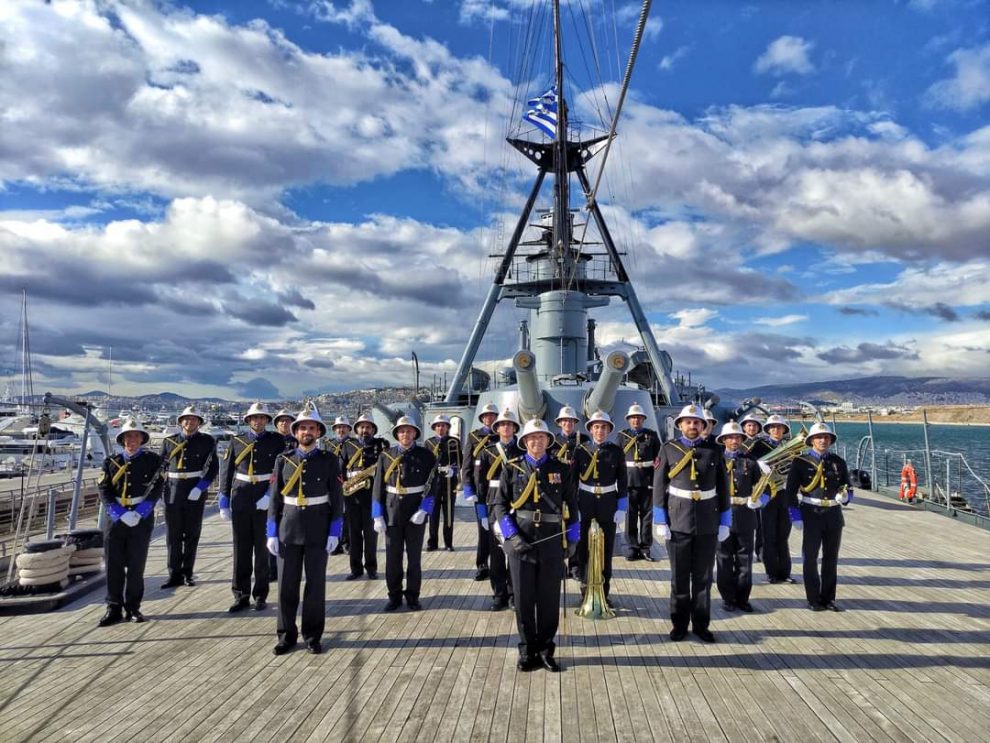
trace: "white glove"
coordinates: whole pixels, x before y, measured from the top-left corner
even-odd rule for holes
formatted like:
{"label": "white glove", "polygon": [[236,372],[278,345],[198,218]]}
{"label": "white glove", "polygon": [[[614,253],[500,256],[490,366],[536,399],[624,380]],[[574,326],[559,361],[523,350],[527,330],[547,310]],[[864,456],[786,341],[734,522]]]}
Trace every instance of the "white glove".
{"label": "white glove", "polygon": [[617,510],[614,515],[613,521],[617,525],[621,525],[625,522],[626,516],[626,511],[622,510]]}
{"label": "white glove", "polygon": [[487,518],[481,518],[483,519],[479,519],[479,525],[480,523],[482,529],[486,531],[489,531],[490,526]]}
{"label": "white glove", "polygon": [[219,512],[222,520],[230,522],[232,518],[231,514],[231,510],[228,508],[221,508]]}
{"label": "white glove", "polygon": [[374,530],[383,535],[386,531],[386,525],[385,521],[383,517],[378,517],[374,519]]}
{"label": "white glove", "polygon": [[187,497],[189,501],[198,501],[202,495],[202,490],[196,485],[189,493]]}
{"label": "white glove", "polygon": [[416,511],[410,519],[410,522],[415,524],[420,525],[424,524],[428,515],[426,511],[420,509]]}
{"label": "white glove", "polygon": [[476,494],[464,497],[465,504],[472,504],[470,505],[476,504],[478,499]]}
{"label": "white glove", "polygon": [[662,524],[660,525],[656,525],[654,529],[655,536],[659,539],[667,541],[671,540],[671,530],[667,524]]}
{"label": "white glove", "polygon": [[277,557],[279,554],[279,542],[277,537],[269,537],[266,541],[266,545],[268,550],[272,555]]}
{"label": "white glove", "polygon": [[754,500],[751,498],[747,498],[746,507],[751,510],[757,510],[761,507],[758,499]]}
{"label": "white glove", "polygon": [[326,552],[329,554],[335,550],[339,542],[339,538],[335,536],[329,536],[327,541],[326,548]]}
{"label": "white glove", "polygon": [[758,467],[763,475],[768,475],[771,473],[772,469],[768,464],[762,461],[757,460]]}
{"label": "white glove", "polygon": [[120,521],[121,521],[130,527],[135,527],[141,522],[141,516],[135,511],[128,511],[120,517]]}
{"label": "white glove", "polygon": [[270,498],[266,491],[266,493],[263,497],[256,501],[256,510],[267,510],[269,506],[270,502]]}
{"label": "white glove", "polygon": [[717,536],[718,542],[723,542],[729,537],[730,533],[730,527],[722,525],[718,529],[718,534]]}
{"label": "white glove", "polygon": [[841,505],[846,505],[848,502],[848,496],[845,491],[841,491],[835,496],[835,500]]}

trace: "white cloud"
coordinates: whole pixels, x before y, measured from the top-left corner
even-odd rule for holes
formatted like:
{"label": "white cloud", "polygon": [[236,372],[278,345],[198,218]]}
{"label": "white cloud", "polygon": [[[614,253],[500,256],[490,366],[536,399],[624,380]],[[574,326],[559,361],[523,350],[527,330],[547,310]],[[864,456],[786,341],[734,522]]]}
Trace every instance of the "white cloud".
{"label": "white cloud", "polygon": [[763,317],[752,320],[756,324],[772,327],[779,327],[799,323],[808,319],[808,315],[796,314],[790,314],[778,317]]}
{"label": "white cloud", "polygon": [[943,303],[949,303],[954,306],[979,306],[990,302],[990,259],[982,258],[959,264],[951,263],[941,263],[929,266],[904,268],[894,281],[882,283],[867,283],[822,295],[821,301],[836,305],[857,304],[877,305],[891,302],[902,305],[923,307]]}
{"label": "white cloud", "polygon": [[957,49],[948,56],[947,62],[955,67],[955,73],[953,77],[934,83],[926,93],[927,100],[933,105],[965,111],[978,107],[990,101],[990,43],[978,48]]}
{"label": "white cloud", "polygon": [[690,52],[691,47],[687,45],[678,48],[670,54],[663,56],[659,64],[659,68],[664,71],[669,71],[673,69],[675,65],[679,61]]}
{"label": "white cloud", "polygon": [[790,73],[802,75],[809,74],[816,69],[808,57],[815,44],[800,37],[784,35],[771,42],[754,64],[754,71],[759,74],[781,75]]}

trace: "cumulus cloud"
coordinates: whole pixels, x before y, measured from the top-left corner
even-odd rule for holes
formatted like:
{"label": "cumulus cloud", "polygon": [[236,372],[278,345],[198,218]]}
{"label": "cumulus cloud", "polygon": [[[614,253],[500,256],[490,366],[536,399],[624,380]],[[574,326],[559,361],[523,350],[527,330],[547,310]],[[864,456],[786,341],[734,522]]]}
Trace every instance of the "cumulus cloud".
{"label": "cumulus cloud", "polygon": [[947,63],[955,67],[954,76],[936,82],[926,92],[927,101],[932,105],[965,111],[975,108],[990,101],[990,43],[981,47],[966,49],[957,49],[948,56]]}
{"label": "cumulus cloud", "polygon": [[767,48],[754,63],[754,71],[760,74],[770,74],[774,75],[793,74],[805,75],[813,72],[815,68],[809,57],[811,51],[815,44],[797,36],[785,35],[772,41]]}
{"label": "cumulus cloud", "polygon": [[753,320],[754,324],[764,325],[772,327],[777,327],[799,323],[808,319],[808,315],[796,314],[790,314],[778,317],[764,317]]}
{"label": "cumulus cloud", "polygon": [[860,364],[876,360],[911,359],[919,358],[917,351],[904,346],[899,346],[892,343],[880,344],[864,342],[853,348],[846,346],[834,347],[817,354],[818,358],[829,363],[852,364]]}
{"label": "cumulus cloud", "polygon": [[940,263],[903,269],[894,281],[882,283],[868,283],[830,292],[820,299],[826,303],[841,305],[855,304],[878,305],[894,303],[908,307],[926,307],[939,305],[949,296],[956,306],[978,306],[990,302],[990,259],[977,259],[963,263]]}

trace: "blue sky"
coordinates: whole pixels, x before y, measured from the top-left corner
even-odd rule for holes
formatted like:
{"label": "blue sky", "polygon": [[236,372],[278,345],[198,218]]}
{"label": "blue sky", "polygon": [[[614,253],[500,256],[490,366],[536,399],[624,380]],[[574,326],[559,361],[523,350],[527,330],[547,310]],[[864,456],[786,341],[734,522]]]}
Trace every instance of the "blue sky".
{"label": "blue sky", "polygon": [[[491,276],[491,253],[502,250],[534,173],[501,139],[520,130],[518,105],[550,80],[546,43],[527,45],[549,5],[515,0],[296,2],[57,2],[6,2],[0,13],[0,299],[0,374],[14,366],[20,291],[29,292],[36,386],[73,393],[104,387],[107,350],[113,347],[115,391],[271,398],[410,381],[410,351],[416,351],[426,377],[452,373]],[[990,11],[980,0],[869,0],[825,2],[655,2],[600,198],[661,346],[712,388],[877,374],[985,376],[990,343]],[[591,127],[605,125],[594,104],[615,97],[640,5],[619,0],[573,0],[564,4],[568,98],[574,115]],[[480,354],[496,367],[512,353],[521,310],[500,306]],[[599,314],[599,339],[607,345],[636,340],[629,313],[614,305]]]}

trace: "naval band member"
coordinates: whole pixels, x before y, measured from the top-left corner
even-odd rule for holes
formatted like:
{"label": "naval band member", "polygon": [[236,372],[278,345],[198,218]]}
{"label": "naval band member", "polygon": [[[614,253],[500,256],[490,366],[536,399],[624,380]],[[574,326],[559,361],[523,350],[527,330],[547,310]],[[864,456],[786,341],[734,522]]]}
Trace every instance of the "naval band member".
{"label": "naval band member", "polygon": [[[233,436],[223,455],[219,481],[219,511],[222,519],[231,522],[233,557],[231,589],[235,600],[227,611],[234,613],[247,608],[253,596],[255,602],[254,609],[260,611],[266,607],[269,590],[270,555],[266,547],[267,537],[266,523],[270,502],[269,491],[276,459],[285,450],[285,440],[281,434],[265,430],[272,417],[264,403],[254,402],[242,418],[249,428],[245,434]],[[255,584],[250,583],[253,569]]]}
{"label": "naval band member", "polygon": [[[334,437],[326,440],[325,445],[327,450],[340,459],[345,446],[352,439],[351,434],[353,427],[349,419],[345,414],[336,417],[331,427]],[[337,555],[350,551],[349,529],[345,527],[338,544],[332,554]],[[345,524],[347,523],[347,510],[350,499],[344,499],[343,503]],[[341,461],[341,472],[345,471],[344,463]]]}
{"label": "naval band member", "polygon": [[341,452],[342,469],[347,480],[361,478],[361,483],[355,491],[345,496],[345,530],[349,535],[350,572],[346,580],[358,580],[366,570],[369,579],[373,580],[378,578],[377,546],[378,535],[374,528],[372,514],[373,470],[382,452],[389,448],[386,439],[377,436],[378,426],[368,414],[362,414],[356,419],[354,428],[357,436],[344,443]]}
{"label": "naval band member", "polygon": [[[771,483],[770,501],[761,511],[762,532],[763,538],[762,552],[764,565],[769,582],[773,584],[797,582],[791,577],[792,563],[788,542],[791,530],[787,500]],[[790,427],[786,419],[779,415],[770,415],[764,425],[765,438],[757,440],[748,452],[749,456],[758,459],[784,443],[785,437],[790,435]]]}
{"label": "naval band member", "polygon": [[516,596],[516,621],[520,637],[517,669],[526,672],[541,666],[554,673],[561,669],[554,657],[565,552],[573,552],[580,536],[573,468],[548,454],[547,449],[553,437],[543,420],[535,419],[527,422],[519,439],[527,454],[511,460],[502,470],[493,506],[494,518],[500,526]]}
{"label": "naval band member", "polygon": [[[841,457],[829,450],[837,437],[825,423],[820,422],[813,425],[805,438],[809,451],[797,457],[791,465],[785,487],[785,495],[794,525],[800,529],[803,522],[803,573],[805,590],[809,608],[813,611],[844,611],[835,602],[837,583],[837,566],[842,530],[844,526],[843,507],[851,501],[853,493],[846,463]],[[818,569],[818,560],[821,553],[821,575]]]}
{"label": "naval band member", "polygon": [[577,492],[581,529],[577,552],[583,592],[587,587],[588,535],[592,520],[596,520],[604,535],[604,596],[609,600],[612,569],[612,560],[617,526],[625,523],[628,505],[627,488],[627,472],[624,452],[618,445],[607,440],[614,427],[609,415],[599,409],[589,417],[586,427],[592,438],[590,442],[580,444],[575,451],[573,465],[577,481]]}
{"label": "naval band member", "polygon": [[[560,430],[555,436],[548,449],[548,454],[567,464],[572,463],[575,451],[580,444],[591,440],[589,436],[578,428],[580,420],[573,407],[564,405],[560,410],[554,421]],[[581,581],[581,566],[576,549],[568,558],[567,571],[569,576],[577,581]]]}
{"label": "naval band member", "polygon": [[674,423],[681,432],[680,437],[663,444],[655,467],[654,486],[654,523],[656,536],[666,540],[671,566],[671,589],[670,608],[672,623],[671,640],[684,640],[690,622],[693,633],[705,642],[715,642],[715,636],[710,630],[710,594],[717,542],[726,540],[730,534],[731,514],[725,468],[721,451],[715,441],[702,437],[706,423],[702,407],[690,403],[682,409]]}
{"label": "naval band member", "polygon": [[627,491],[629,502],[626,527],[626,560],[631,561],[639,560],[656,561],[651,552],[653,542],[652,515],[654,461],[658,455],[661,442],[656,431],[645,427],[646,413],[641,405],[633,402],[625,417],[630,427],[618,433],[618,442],[624,453],[627,473]]}
{"label": "naval band member", "polygon": [[450,435],[451,425],[450,418],[444,414],[438,414],[431,423],[431,429],[436,433],[426,441],[426,445],[437,459],[437,477],[440,481],[438,487],[438,502],[429,520],[429,530],[426,551],[435,551],[439,548],[440,523],[442,518],[443,524],[442,531],[444,546],[447,551],[454,551],[453,540],[457,475],[461,465],[461,448],[459,440]]}
{"label": "naval band member", "polygon": [[109,517],[105,530],[104,548],[107,577],[106,614],[99,620],[99,627],[105,627],[122,621],[145,622],[140,607],[144,591],[144,573],[154,521],[153,513],[156,501],[161,497],[163,482],[160,455],[143,448],[150,436],[135,420],[127,420],[116,437],[117,443],[123,447],[123,452],[106,458],[98,485],[100,497]]}
{"label": "naval band member", "polygon": [[[298,440],[298,446],[293,452],[280,455],[276,461],[267,522],[267,545],[269,552],[279,557],[277,643],[272,650],[275,655],[284,655],[296,645],[300,630],[308,651],[314,655],[322,652],[321,640],[325,626],[326,569],[329,555],[339,543],[343,525],[342,480],[338,459],[329,452],[318,448],[318,440],[326,434],[326,428],[316,407],[309,403],[292,423],[292,433]],[[301,626],[297,628],[296,620],[303,570],[307,580],[303,591]]]}
{"label": "naval band member", "polygon": [[[420,597],[422,580],[421,561],[425,524],[434,507],[436,486],[435,469],[436,459],[430,451],[416,443],[421,434],[421,428],[408,416],[401,416],[393,426],[392,435],[399,443],[380,455],[377,465],[372,502],[372,513],[376,531],[386,536],[386,577],[388,598],[384,611],[394,611],[400,608],[403,595],[410,610],[417,611],[421,609]],[[402,569],[404,553],[406,558],[406,570]]]}
{"label": "naval band member", "polygon": [[756,462],[744,454],[741,449],[745,436],[740,424],[733,422],[726,422],[715,442],[724,446],[724,457],[732,514],[730,532],[728,538],[719,543],[717,558],[717,587],[723,601],[723,609],[727,611],[741,610],[748,613],[754,610],[749,601],[752,588],[752,570],[755,534],[759,509],[769,501],[768,494],[760,494],[755,499],[753,490],[761,478],[761,471]]}
{"label": "naval band member", "polygon": [[205,504],[204,494],[220,469],[216,453],[216,443],[213,437],[199,430],[206,420],[191,404],[177,418],[182,431],[163,440],[161,455],[167,463],[167,484],[165,492],[165,513],[167,536],[169,578],[162,588],[173,588],[181,585],[194,586],[194,565],[201,533]]}
{"label": "naval band member", "polygon": [[485,505],[483,512],[488,520],[490,540],[489,551],[490,581],[493,597],[489,608],[493,611],[499,611],[514,605],[513,588],[506,555],[498,534],[497,522],[494,518],[494,503],[501,481],[501,474],[507,463],[523,453],[517,444],[516,437],[520,428],[517,418],[511,410],[506,409],[493,424],[498,438],[482,451],[474,478],[485,491]]}
{"label": "naval band member", "polygon": [[479,582],[488,579],[490,575],[489,563],[490,551],[489,518],[487,512],[486,497],[487,489],[479,490],[475,480],[475,468],[479,466],[481,453],[496,437],[491,427],[498,416],[498,409],[494,403],[488,402],[478,413],[480,427],[470,432],[465,442],[462,457],[461,482],[465,503],[475,506],[475,516],[477,528],[476,569],[474,580]]}

